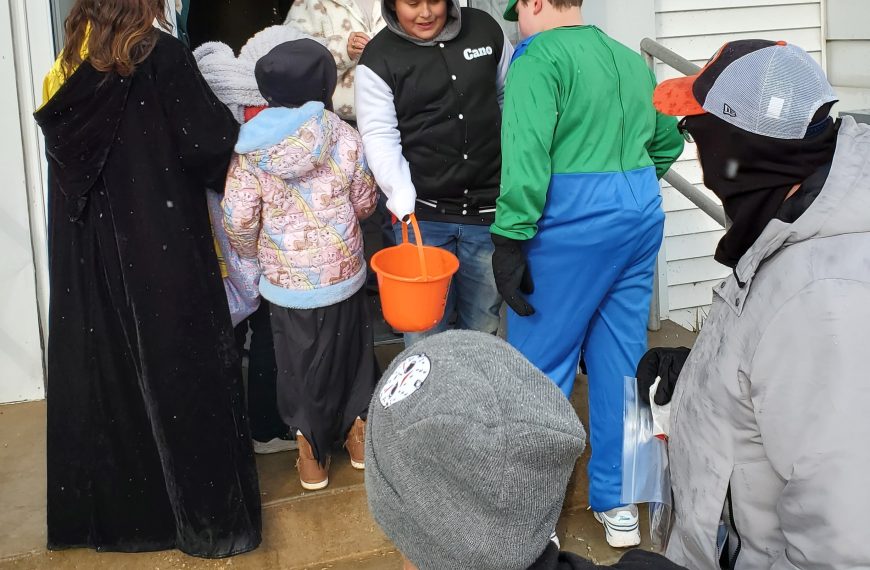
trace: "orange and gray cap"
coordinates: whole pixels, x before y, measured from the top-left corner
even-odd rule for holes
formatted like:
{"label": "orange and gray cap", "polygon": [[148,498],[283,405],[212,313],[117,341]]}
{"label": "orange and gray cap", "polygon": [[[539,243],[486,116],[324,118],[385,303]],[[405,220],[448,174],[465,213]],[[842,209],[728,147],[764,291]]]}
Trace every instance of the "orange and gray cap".
{"label": "orange and gray cap", "polygon": [[817,111],[823,106],[838,100],[820,65],[801,48],[787,43],[764,40],[741,40],[725,44],[697,75],[662,82],[654,92],[654,106],[662,113],[675,116],[689,116],[709,113],[743,130],[760,135],[782,139],[800,139],[804,137]]}

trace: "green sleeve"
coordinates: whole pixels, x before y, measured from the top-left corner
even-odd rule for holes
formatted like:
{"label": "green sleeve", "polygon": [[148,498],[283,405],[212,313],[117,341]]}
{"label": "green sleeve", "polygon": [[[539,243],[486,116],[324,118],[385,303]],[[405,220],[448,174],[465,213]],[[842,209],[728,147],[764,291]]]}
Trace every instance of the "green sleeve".
{"label": "green sleeve", "polygon": [[[665,175],[672,165],[682,154],[685,142],[677,127],[677,121],[675,117],[669,116],[656,111],[656,126],[654,135],[647,148],[648,153],[656,168],[657,175],[660,180]],[[654,86],[656,82],[655,76],[650,72]]]}
{"label": "green sleeve", "polygon": [[506,81],[502,133],[502,164],[500,196],[497,200],[495,222],[491,227],[491,233],[518,240],[530,240],[537,232],[537,223],[543,212],[552,173],[550,153],[558,117],[558,106],[560,86],[555,71],[551,65],[527,54],[523,54],[512,64]]}

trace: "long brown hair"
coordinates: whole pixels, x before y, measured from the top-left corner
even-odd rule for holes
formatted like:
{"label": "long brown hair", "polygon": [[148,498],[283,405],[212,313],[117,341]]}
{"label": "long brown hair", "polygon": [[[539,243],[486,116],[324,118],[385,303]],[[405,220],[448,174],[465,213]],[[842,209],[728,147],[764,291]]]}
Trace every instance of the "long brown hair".
{"label": "long brown hair", "polygon": [[104,72],[113,71],[123,76],[130,76],[138,64],[148,57],[156,44],[158,36],[157,30],[152,26],[155,20],[167,31],[171,26],[166,17],[166,0],[77,0],[65,22],[65,43],[61,58],[63,73],[68,76],[82,63],[81,50],[89,23],[88,56],[89,63],[96,69]]}

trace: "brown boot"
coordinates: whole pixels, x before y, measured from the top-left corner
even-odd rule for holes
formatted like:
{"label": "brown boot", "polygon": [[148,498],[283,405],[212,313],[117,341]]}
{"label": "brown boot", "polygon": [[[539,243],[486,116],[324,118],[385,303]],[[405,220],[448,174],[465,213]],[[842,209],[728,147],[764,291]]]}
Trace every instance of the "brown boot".
{"label": "brown boot", "polygon": [[365,467],[365,458],[364,454],[365,446],[365,428],[366,424],[364,420],[357,418],[354,422],[347,436],[345,446],[350,456],[352,466],[356,469],[363,470]]}
{"label": "brown boot", "polygon": [[307,490],[319,490],[325,488],[328,484],[328,479],[329,459],[326,460],[326,466],[321,466],[315,457],[311,445],[303,435],[297,434],[299,456],[297,460],[297,467],[299,474],[302,487]]}

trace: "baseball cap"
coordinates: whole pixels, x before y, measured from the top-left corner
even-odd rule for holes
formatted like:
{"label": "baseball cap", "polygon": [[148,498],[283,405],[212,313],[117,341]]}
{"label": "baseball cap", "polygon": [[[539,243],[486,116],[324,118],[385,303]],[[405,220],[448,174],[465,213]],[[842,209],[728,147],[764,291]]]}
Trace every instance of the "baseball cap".
{"label": "baseball cap", "polygon": [[764,136],[782,139],[800,139],[804,137],[817,111],[826,104],[837,101],[836,95],[819,64],[801,48],[786,42],[752,39],[726,43],[697,75],[664,81],[656,88],[653,101],[656,109],[667,115],[680,116],[711,114],[745,131]]}
{"label": "baseball cap", "polygon": [[509,0],[506,8],[503,14],[503,18],[508,21],[514,22],[518,21],[518,14],[516,10],[516,7],[518,0]]}

